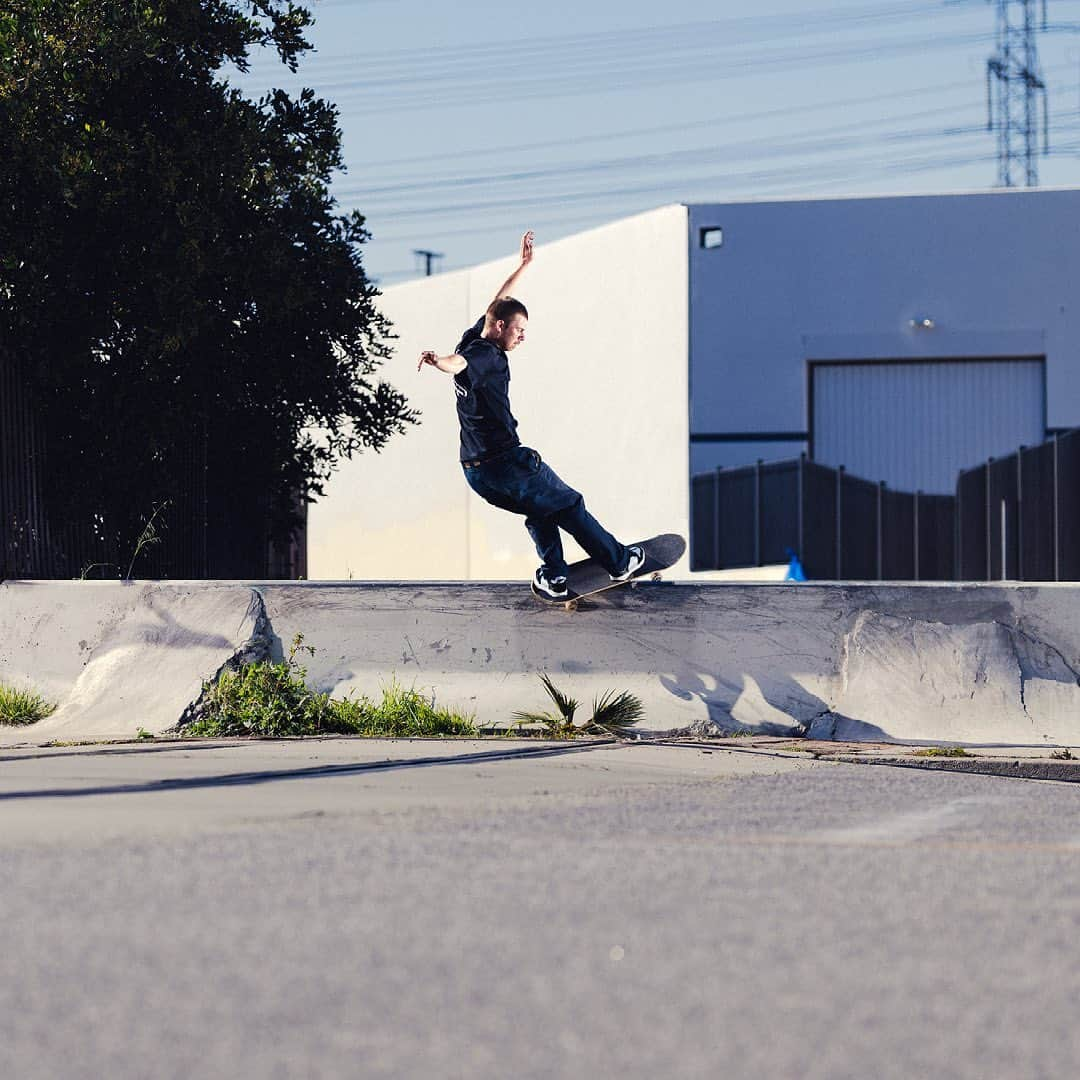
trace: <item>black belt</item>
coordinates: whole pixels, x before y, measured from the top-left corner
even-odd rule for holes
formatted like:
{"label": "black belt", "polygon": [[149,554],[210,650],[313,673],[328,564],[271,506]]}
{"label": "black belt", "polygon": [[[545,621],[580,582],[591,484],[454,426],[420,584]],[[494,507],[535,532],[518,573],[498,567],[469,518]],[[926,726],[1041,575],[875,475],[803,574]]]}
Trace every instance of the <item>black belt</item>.
{"label": "black belt", "polygon": [[519,446],[514,446],[483,458],[465,461],[461,462],[462,467],[466,469],[471,469],[500,458],[519,449]]}

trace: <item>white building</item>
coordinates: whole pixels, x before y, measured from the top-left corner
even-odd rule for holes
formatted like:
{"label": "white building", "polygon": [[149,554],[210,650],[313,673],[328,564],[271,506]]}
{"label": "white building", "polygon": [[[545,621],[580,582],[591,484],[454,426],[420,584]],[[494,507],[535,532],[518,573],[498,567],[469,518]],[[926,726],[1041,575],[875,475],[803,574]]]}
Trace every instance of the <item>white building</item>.
{"label": "white building", "polygon": [[[712,468],[808,454],[895,488],[950,491],[958,470],[1080,423],[1080,306],[1072,296],[1080,275],[1080,189],[1035,189],[948,195],[773,201],[668,206],[539,247],[518,291],[530,314],[527,342],[511,354],[511,398],[521,437],[583,494],[593,513],[625,542],[668,531],[690,535],[689,476]],[[422,347],[448,352],[517,262],[514,257],[388,289],[381,302],[400,338],[386,376],[423,412],[422,424],[378,455],[364,454],[342,466],[309,517],[309,573],[315,579],[527,579],[537,563],[521,519],[494,509],[472,495],[461,474],[451,378],[414,365]],[[689,576],[688,560],[672,576]]]}

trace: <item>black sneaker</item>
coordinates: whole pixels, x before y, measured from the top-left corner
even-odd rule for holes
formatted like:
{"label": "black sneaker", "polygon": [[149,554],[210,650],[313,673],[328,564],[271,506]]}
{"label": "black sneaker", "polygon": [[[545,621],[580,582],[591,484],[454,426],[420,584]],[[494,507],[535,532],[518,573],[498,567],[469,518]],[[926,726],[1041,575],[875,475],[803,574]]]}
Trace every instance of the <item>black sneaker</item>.
{"label": "black sneaker", "polygon": [[645,564],[646,558],[643,548],[638,545],[633,545],[628,548],[630,554],[626,569],[621,574],[613,574],[609,575],[612,581],[626,581],[633,577],[641,568]]}
{"label": "black sneaker", "polygon": [[567,580],[565,576],[548,577],[544,567],[539,567],[534,576],[534,589],[541,595],[553,600],[564,599],[568,598]]}

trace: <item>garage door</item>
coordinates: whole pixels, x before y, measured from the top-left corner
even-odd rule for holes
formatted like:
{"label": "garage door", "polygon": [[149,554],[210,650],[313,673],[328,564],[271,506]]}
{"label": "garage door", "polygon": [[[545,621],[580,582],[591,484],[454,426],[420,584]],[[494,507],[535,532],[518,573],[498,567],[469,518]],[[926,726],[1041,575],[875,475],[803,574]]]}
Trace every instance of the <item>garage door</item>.
{"label": "garage door", "polygon": [[954,492],[958,472],[994,456],[1008,455],[1021,445],[1034,445],[1045,438],[1045,358],[1021,358],[1000,360],[840,363],[812,362],[811,451],[814,460],[834,467],[842,465],[851,473],[904,490],[946,493]]}

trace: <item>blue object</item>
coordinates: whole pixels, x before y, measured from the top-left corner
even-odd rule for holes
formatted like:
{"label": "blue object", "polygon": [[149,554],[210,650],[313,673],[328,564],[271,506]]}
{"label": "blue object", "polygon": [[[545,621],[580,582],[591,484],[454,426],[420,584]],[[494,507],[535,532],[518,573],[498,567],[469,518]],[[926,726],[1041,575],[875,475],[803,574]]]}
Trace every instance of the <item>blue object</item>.
{"label": "blue object", "polygon": [[805,582],[807,580],[803,568],[799,559],[795,552],[790,549],[786,549],[790,559],[788,569],[784,578],[785,581]]}

